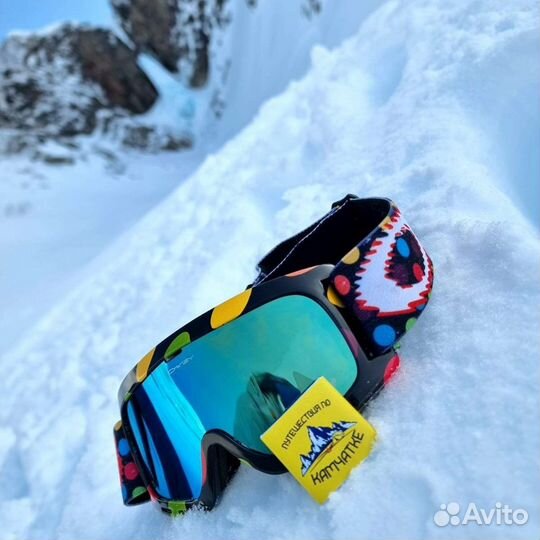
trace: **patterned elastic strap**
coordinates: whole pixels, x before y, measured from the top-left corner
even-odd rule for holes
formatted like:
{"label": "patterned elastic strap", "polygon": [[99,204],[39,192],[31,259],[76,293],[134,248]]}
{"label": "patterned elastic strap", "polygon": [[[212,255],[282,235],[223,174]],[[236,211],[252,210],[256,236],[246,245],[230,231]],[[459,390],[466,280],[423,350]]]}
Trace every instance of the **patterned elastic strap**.
{"label": "patterned elastic strap", "polygon": [[391,200],[383,198],[361,199],[353,195],[349,195],[334,204],[331,211],[306,229],[278,245],[258,263],[259,274],[253,285],[304,268],[321,264],[333,264],[336,268],[331,272],[329,287],[333,287],[339,296],[346,311],[355,315],[355,328],[365,353],[371,358],[387,352],[406,332],[412,328],[428,302],[433,284],[434,271],[431,259],[406,222],[398,208]]}
{"label": "patterned elastic strap", "polygon": [[129,506],[143,503],[150,500],[150,494],[141,477],[138,469],[134,461],[131,450],[125,435],[121,420],[115,426],[114,431],[119,473],[123,500],[124,504]]}

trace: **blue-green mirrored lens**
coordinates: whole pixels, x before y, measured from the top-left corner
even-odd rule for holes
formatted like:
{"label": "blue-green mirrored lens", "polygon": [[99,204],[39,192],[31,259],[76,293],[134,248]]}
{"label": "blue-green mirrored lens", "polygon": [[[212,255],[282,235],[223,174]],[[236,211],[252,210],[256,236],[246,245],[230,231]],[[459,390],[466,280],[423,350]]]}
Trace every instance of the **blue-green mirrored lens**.
{"label": "blue-green mirrored lens", "polygon": [[187,500],[199,498],[203,481],[203,465],[201,451],[201,441],[206,432],[213,429],[223,430],[250,449],[270,453],[259,437],[297,398],[318,376],[324,376],[343,394],[352,386],[357,374],[356,361],[344,337],[327,312],[317,302],[304,296],[294,295],[280,298],[253,310],[188,345],[174,359],[160,364],[135,392],[128,404],[128,416],[140,453],[160,495],[170,499]]}

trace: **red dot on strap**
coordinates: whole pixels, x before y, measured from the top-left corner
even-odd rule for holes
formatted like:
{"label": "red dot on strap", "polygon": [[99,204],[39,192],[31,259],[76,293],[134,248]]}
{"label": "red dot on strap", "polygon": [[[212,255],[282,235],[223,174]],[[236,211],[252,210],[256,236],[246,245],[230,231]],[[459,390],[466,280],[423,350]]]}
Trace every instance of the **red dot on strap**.
{"label": "red dot on strap", "polygon": [[124,468],[124,472],[125,476],[128,480],[133,480],[137,478],[139,474],[139,472],[135,463],[131,462],[127,464],[126,464]]}

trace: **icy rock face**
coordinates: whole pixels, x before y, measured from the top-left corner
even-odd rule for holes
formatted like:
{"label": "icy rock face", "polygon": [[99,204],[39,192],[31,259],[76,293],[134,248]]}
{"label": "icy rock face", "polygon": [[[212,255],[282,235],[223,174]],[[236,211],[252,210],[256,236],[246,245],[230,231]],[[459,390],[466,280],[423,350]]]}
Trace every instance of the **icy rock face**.
{"label": "icy rock face", "polygon": [[48,33],[11,36],[0,48],[0,128],[11,128],[45,135],[68,136],[92,133],[98,122],[98,113],[103,110],[119,109],[121,113],[139,114],[148,110],[158,97],[157,90],[136,62],[136,54],[111,32],[103,29],[65,24]]}
{"label": "icy rock face", "polygon": [[202,86],[207,82],[209,73],[210,42],[213,28],[226,26],[229,20],[223,9],[227,0],[209,0],[205,2],[198,0],[156,0],[152,2],[145,0],[111,0],[112,5],[122,27],[133,43],[137,51],[151,54],[168,70],[173,73],[179,73],[190,87],[197,88]]}

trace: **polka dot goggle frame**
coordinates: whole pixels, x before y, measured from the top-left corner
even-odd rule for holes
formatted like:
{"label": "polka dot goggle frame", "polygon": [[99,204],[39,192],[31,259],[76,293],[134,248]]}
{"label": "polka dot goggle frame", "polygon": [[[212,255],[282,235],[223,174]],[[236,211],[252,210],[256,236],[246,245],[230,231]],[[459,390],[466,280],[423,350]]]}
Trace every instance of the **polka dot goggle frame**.
{"label": "polka dot goggle frame", "polygon": [[[306,229],[278,245],[260,261],[258,277],[245,291],[188,323],[149,352],[127,375],[118,391],[122,420],[115,425],[115,437],[124,504],[130,505],[155,500],[165,512],[177,515],[194,506],[209,509],[213,507],[238,466],[240,460],[264,472],[279,473],[286,471],[274,455],[262,452],[244,439],[250,420],[246,417],[232,429],[209,429],[201,434],[193,452],[199,455],[201,470],[196,491],[192,485],[171,489],[163,484],[163,477],[169,475],[169,482],[178,483],[175,475],[182,476],[182,470],[172,463],[171,448],[181,455],[182,451],[167,440],[168,450],[160,457],[160,446],[168,436],[167,426],[159,425],[159,435],[145,450],[140,432],[151,420],[144,409],[152,394],[144,389],[146,382],[158,377],[165,366],[172,380],[193,358],[202,337],[227,330],[233,338],[236,321],[245,321],[262,307],[282,298],[308,298],[316,303],[344,337],[356,363],[357,371],[355,381],[342,390],[345,396],[359,410],[379,392],[400,363],[394,348],[402,336],[413,327],[429,300],[433,283],[433,266],[430,258],[392,201],[381,198],[362,199],[350,194],[333,205],[331,211]],[[294,372],[297,381],[271,375],[270,383],[284,404],[304,388],[298,377],[307,378]],[[323,375],[340,380],[332,356],[324,366],[329,372],[313,373],[309,376]],[[148,462],[160,458],[159,475],[153,473]],[[315,372],[316,352],[308,356]],[[201,389],[212,381],[201,375]],[[316,339],[315,335],[306,337],[306,343]],[[156,453],[153,460],[148,459],[148,453]]]}

